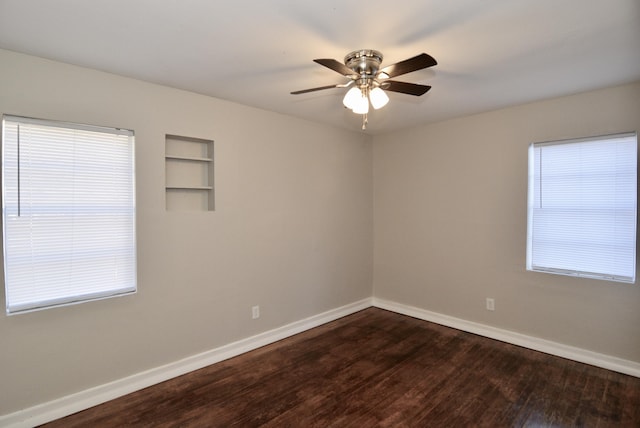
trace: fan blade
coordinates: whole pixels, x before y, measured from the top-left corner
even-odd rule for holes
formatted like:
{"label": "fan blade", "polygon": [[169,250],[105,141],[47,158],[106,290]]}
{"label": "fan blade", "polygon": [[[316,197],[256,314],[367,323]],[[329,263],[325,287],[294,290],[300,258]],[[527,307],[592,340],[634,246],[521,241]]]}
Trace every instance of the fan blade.
{"label": "fan blade", "polygon": [[411,58],[388,66],[379,71],[378,76],[382,76],[383,74],[391,78],[429,67],[437,65],[437,61],[432,57],[425,53],[423,53]]}
{"label": "fan blade", "polygon": [[328,89],[335,88],[345,87],[346,86],[341,84],[338,84],[334,85],[330,85],[302,90],[291,92],[290,94],[296,95],[298,94],[302,94],[310,92]]}
{"label": "fan blade", "polygon": [[417,96],[421,96],[422,95],[431,89],[431,86],[417,84],[390,80],[387,80],[381,83],[381,88],[385,90]]}
{"label": "fan blade", "polygon": [[313,61],[317,63],[333,70],[345,76],[349,77],[354,76],[358,75],[352,70],[342,63],[341,63],[334,59],[314,59]]}

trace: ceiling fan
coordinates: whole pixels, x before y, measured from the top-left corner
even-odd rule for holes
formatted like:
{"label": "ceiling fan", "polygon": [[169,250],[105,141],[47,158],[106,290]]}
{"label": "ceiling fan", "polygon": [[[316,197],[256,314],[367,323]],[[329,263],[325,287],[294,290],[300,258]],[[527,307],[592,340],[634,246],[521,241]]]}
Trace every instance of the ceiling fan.
{"label": "ceiling fan", "polygon": [[390,100],[384,90],[417,96],[421,96],[429,90],[432,86],[397,81],[389,79],[408,73],[437,65],[436,60],[428,54],[424,53],[380,69],[383,57],[379,51],[369,49],[362,49],[350,53],[344,57],[344,64],[334,59],[314,59],[313,61],[337,72],[351,79],[346,83],[318,87],[291,92],[294,95],[334,88],[345,88],[354,85],[346,94],[343,100],[343,104],[357,114],[363,115],[363,121],[362,130],[366,129],[370,104],[376,109],[382,108]]}

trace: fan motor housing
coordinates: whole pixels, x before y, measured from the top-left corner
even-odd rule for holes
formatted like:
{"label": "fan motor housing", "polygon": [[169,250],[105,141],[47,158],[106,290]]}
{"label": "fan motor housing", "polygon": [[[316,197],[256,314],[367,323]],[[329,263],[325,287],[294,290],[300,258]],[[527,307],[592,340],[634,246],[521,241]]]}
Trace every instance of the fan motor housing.
{"label": "fan motor housing", "polygon": [[378,51],[370,49],[364,49],[362,50],[354,51],[345,56],[344,61],[346,66],[362,77],[374,77],[378,71],[381,63],[383,59],[383,55]]}

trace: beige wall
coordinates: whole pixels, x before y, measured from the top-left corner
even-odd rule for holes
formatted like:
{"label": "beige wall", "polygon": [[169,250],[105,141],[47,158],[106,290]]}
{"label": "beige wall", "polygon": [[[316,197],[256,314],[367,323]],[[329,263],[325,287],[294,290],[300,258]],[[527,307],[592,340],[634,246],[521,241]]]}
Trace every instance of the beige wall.
{"label": "beige wall", "polygon": [[[527,272],[525,268],[527,188],[527,147],[533,142],[640,130],[640,83],[539,102],[425,126],[374,138],[374,293],[376,297],[609,355],[640,362],[640,286]],[[496,312],[485,311],[485,297],[495,298]]]}
{"label": "beige wall", "polygon": [[[371,296],[389,300],[618,357],[640,362],[640,286],[525,272],[527,149],[530,142],[636,130],[640,129],[640,83],[521,106],[370,138],[359,132],[349,132],[182,91],[0,50],[0,113],[128,128],[136,131],[139,289],[137,295],[0,318],[0,416],[165,364]],[[174,134],[215,140],[216,211],[207,213],[166,212],[164,196],[164,134]],[[484,297],[496,298],[496,312],[484,310]],[[261,319],[251,320],[251,305],[261,306]]]}
{"label": "beige wall", "polygon": [[[165,364],[371,296],[372,272],[372,150],[370,138],[361,133],[340,130],[191,93],[0,50],[0,113],[127,128],[135,130],[138,216],[138,295],[7,317],[0,314],[0,416]],[[216,211],[190,213],[166,212],[164,194],[164,134],[174,134],[215,140]],[[251,320],[252,305],[261,305],[261,319]]]}

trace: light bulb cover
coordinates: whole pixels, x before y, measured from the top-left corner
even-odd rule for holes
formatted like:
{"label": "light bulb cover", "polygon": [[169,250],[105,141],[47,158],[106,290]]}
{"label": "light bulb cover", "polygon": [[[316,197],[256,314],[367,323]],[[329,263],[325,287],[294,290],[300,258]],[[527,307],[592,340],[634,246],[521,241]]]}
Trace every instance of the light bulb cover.
{"label": "light bulb cover", "polygon": [[370,100],[372,105],[375,109],[379,109],[385,106],[389,102],[389,98],[385,92],[381,88],[377,87],[370,91]]}
{"label": "light bulb cover", "polygon": [[362,91],[353,108],[353,112],[357,114],[367,114],[369,110],[369,100],[367,96],[366,95],[365,91]]}
{"label": "light bulb cover", "polygon": [[362,94],[361,90],[357,87],[352,87],[345,95],[343,99],[343,104],[348,108],[352,110],[357,103]]}

